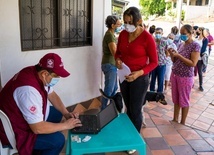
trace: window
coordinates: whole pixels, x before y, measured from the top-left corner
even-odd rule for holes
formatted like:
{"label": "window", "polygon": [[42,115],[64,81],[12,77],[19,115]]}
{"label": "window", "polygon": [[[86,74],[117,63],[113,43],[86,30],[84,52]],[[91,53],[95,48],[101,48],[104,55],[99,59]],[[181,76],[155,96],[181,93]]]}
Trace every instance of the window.
{"label": "window", "polygon": [[196,6],[202,6],[202,0],[196,0]]}
{"label": "window", "polygon": [[92,39],[91,12],[91,0],[20,0],[20,15],[21,37],[21,41],[22,51],[47,49],[60,48],[71,47],[88,46],[92,45]]}

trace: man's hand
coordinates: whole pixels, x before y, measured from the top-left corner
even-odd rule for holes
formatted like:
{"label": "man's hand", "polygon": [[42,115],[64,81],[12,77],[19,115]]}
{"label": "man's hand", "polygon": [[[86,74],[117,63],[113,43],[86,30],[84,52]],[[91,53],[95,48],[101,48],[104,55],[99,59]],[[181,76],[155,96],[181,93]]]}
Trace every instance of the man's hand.
{"label": "man's hand", "polygon": [[65,124],[67,129],[73,129],[73,128],[82,126],[81,121],[79,119],[75,118],[71,118],[67,120],[63,123]]}
{"label": "man's hand", "polygon": [[66,119],[67,120],[71,118],[79,118],[79,113],[77,112],[68,112],[70,113],[66,113],[64,116]]}

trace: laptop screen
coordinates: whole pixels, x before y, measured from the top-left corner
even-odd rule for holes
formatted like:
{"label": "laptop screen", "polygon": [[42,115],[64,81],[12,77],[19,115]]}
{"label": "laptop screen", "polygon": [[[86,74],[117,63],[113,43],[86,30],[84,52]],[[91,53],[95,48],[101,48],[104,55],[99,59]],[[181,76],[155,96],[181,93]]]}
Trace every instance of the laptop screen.
{"label": "laptop screen", "polygon": [[98,114],[100,119],[100,128],[102,128],[110,122],[115,118],[118,116],[117,109],[116,111],[115,105],[116,104],[112,103],[110,104]]}

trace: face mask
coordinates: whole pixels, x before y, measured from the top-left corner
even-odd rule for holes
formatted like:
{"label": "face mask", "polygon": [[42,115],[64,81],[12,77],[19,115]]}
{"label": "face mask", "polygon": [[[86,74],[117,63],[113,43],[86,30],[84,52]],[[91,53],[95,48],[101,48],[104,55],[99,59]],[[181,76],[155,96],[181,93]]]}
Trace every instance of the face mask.
{"label": "face mask", "polygon": [[196,32],[196,35],[200,35],[200,33],[198,32]]}
{"label": "face mask", "polygon": [[125,26],[125,30],[130,33],[134,32],[136,29],[137,28],[133,25],[127,24],[123,25]]}
{"label": "face mask", "polygon": [[167,41],[169,45],[173,43],[173,40],[168,38]]}
{"label": "face mask", "polygon": [[52,78],[50,82],[51,83],[46,84],[46,86],[51,87],[53,87],[59,80],[59,78]]}
{"label": "face mask", "polygon": [[157,39],[161,39],[162,35],[160,34],[155,34],[155,38]]}
{"label": "face mask", "polygon": [[188,39],[187,35],[180,35],[180,39],[185,42],[185,41],[189,40]]}
{"label": "face mask", "polygon": [[119,33],[120,31],[120,27],[118,27],[115,29],[115,33]]}

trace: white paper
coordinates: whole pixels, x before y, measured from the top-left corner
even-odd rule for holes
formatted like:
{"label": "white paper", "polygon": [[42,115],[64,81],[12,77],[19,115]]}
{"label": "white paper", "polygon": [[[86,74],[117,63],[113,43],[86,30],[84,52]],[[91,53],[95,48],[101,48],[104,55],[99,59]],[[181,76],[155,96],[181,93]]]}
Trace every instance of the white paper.
{"label": "white paper", "polygon": [[118,71],[118,75],[121,83],[125,80],[125,76],[129,75],[130,73],[131,75],[131,71],[129,67],[123,63],[122,64],[122,69],[119,69]]}

